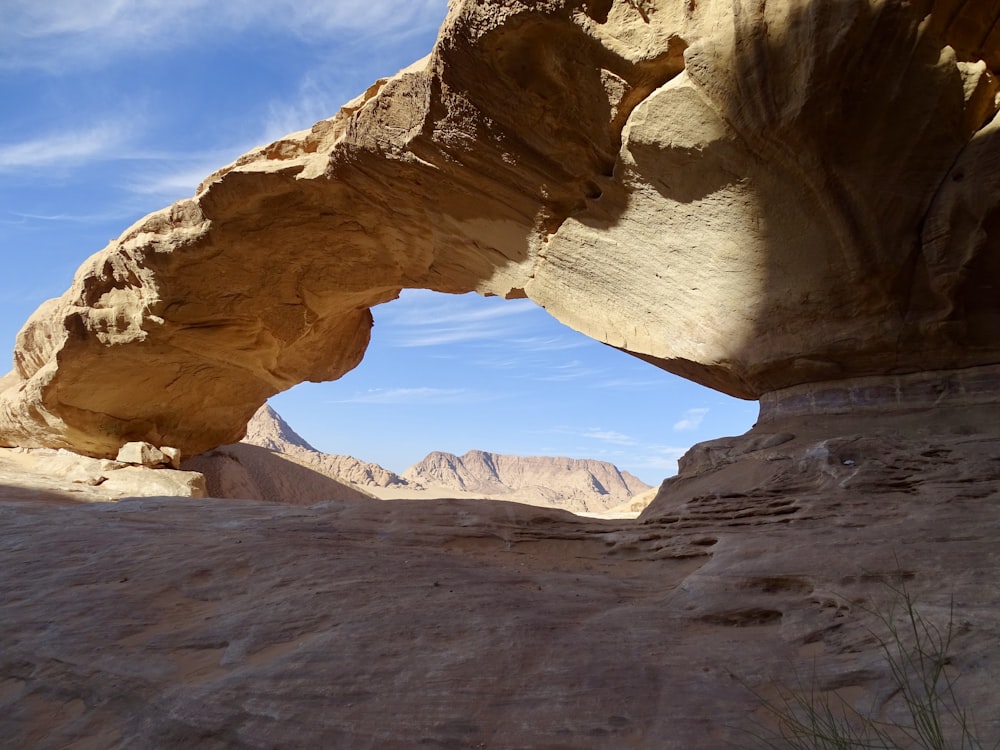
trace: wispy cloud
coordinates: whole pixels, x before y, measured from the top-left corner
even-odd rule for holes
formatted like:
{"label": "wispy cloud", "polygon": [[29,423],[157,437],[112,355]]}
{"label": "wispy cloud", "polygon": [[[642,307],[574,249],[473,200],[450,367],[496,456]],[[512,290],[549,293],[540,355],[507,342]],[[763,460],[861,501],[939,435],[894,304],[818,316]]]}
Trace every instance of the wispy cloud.
{"label": "wispy cloud", "polygon": [[668,475],[676,474],[678,470],[678,459],[687,452],[688,448],[668,446],[647,446],[642,454],[631,456],[629,464],[637,469],[645,469],[661,471]]}
{"label": "wispy cloud", "polygon": [[674,431],[690,431],[698,429],[701,425],[705,416],[710,410],[707,408],[693,408],[686,411],[680,420],[673,425]]}
{"label": "wispy cloud", "polygon": [[336,400],[335,403],[403,405],[459,404],[479,403],[500,398],[494,394],[484,394],[468,389],[454,389],[427,387],[415,387],[413,388],[377,388],[358,393],[348,398]]}
{"label": "wispy cloud", "polygon": [[559,337],[551,336],[547,337],[541,336],[535,336],[524,338],[517,338],[512,340],[512,343],[518,347],[521,351],[530,352],[541,352],[562,351],[580,348],[588,345],[588,342],[579,337],[575,338]]}
{"label": "wispy cloud", "polygon": [[347,91],[337,87],[331,88],[327,83],[340,81],[342,77],[337,70],[306,72],[293,96],[269,102],[260,142],[265,143],[274,141],[288,134],[310,127],[315,123],[334,115],[343,104],[361,92],[357,91]]}
{"label": "wispy cloud", "polygon": [[390,303],[393,307],[387,308],[387,314],[393,321],[406,326],[420,327],[438,325],[455,325],[467,323],[487,322],[539,311],[538,305],[526,300],[497,301],[488,307],[482,306],[484,300],[464,295],[443,295],[423,290],[413,290],[407,292],[398,302]]}
{"label": "wispy cloud", "polygon": [[231,35],[253,27],[267,29],[268,33],[286,33],[309,41],[334,34],[375,35],[386,40],[439,24],[446,14],[446,0],[418,0],[402,3],[397,0],[296,0],[260,0],[236,3],[207,0],[107,0],[99,4],[70,0],[4,0],[4,23],[0,29],[0,68],[13,69],[31,68],[58,71],[73,65],[103,65],[122,54],[142,50],[175,48],[220,34]]}
{"label": "wispy cloud", "polygon": [[590,384],[593,388],[603,389],[626,390],[637,390],[658,387],[664,387],[665,379],[616,378],[609,378],[607,379],[597,380]]}
{"label": "wispy cloud", "polygon": [[231,163],[241,154],[253,148],[257,143],[247,142],[197,153],[175,154],[159,154],[148,158],[155,163],[145,165],[140,173],[126,181],[125,188],[135,194],[155,197],[162,200],[173,200],[192,196],[200,183],[211,174],[227,164]]}
{"label": "wispy cloud", "polygon": [[603,430],[598,428],[594,428],[583,433],[583,437],[619,445],[636,445],[637,441],[629,436],[619,432],[610,430]]}
{"label": "wispy cloud", "polygon": [[127,129],[115,122],[104,122],[71,131],[50,133],[45,135],[12,143],[0,144],[0,172],[49,167],[77,166],[84,163],[113,158],[119,158],[131,135]]}
{"label": "wispy cloud", "polygon": [[0,219],[0,223],[14,225],[21,225],[45,223],[57,223],[100,224],[113,221],[119,221],[132,216],[134,212],[124,207],[118,207],[113,210],[89,214],[38,214],[18,212],[8,212],[9,216],[17,217],[13,220],[7,219]]}
{"label": "wispy cloud", "polygon": [[685,447],[646,443],[632,436],[615,430],[600,428],[583,429],[566,426],[559,426],[533,432],[537,435],[552,436],[562,446],[576,444],[574,449],[561,448],[553,449],[566,455],[578,455],[609,461],[640,475],[647,481],[655,484],[664,477],[676,474],[678,470],[678,459],[690,449]]}
{"label": "wispy cloud", "polygon": [[376,312],[376,323],[388,329],[389,341],[394,346],[405,348],[426,347],[472,342],[505,343],[509,346],[513,338],[524,335],[525,327],[530,328],[530,315],[539,313],[540,309],[532,303],[522,300],[504,301],[484,306],[483,300],[474,300],[461,296],[444,299],[439,295],[425,292],[410,292]]}
{"label": "wispy cloud", "polygon": [[202,167],[182,167],[176,168],[167,168],[160,170],[148,170],[140,177],[129,180],[126,186],[130,191],[142,195],[154,196],[167,200],[177,199],[193,195],[197,187],[213,170]]}
{"label": "wispy cloud", "polygon": [[492,336],[491,331],[485,327],[474,324],[435,328],[421,331],[415,330],[399,337],[394,341],[394,345],[403,348],[429,347],[481,340],[490,340]]}
{"label": "wispy cloud", "polygon": [[540,382],[568,382],[591,378],[599,375],[600,371],[593,368],[578,360],[574,360],[556,365],[549,365],[539,369],[540,373],[530,379]]}

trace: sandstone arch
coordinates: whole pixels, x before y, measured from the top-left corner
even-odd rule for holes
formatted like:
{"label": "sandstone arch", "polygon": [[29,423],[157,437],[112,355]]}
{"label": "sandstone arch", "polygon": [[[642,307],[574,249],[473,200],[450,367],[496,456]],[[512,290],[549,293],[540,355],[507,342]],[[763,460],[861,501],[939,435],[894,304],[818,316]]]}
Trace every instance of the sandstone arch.
{"label": "sandstone arch", "polygon": [[813,382],[990,365],[1000,362],[997,223],[997,10],[986,0],[729,2],[721,0],[632,0],[519,3],[493,0],[454,3],[432,54],[345,106],[336,116],[252,152],[203,181],[195,196],[143,219],[82,266],[70,291],[40,308],[23,329],[0,398],[0,444],[61,446],[96,456],[113,455],[126,440],[143,440],[193,453],[239,438],[248,418],[267,397],[300,381],[334,379],[358,364],[368,342],[371,306],[393,299],[402,287],[529,297],[577,330],[704,384],[748,399]]}

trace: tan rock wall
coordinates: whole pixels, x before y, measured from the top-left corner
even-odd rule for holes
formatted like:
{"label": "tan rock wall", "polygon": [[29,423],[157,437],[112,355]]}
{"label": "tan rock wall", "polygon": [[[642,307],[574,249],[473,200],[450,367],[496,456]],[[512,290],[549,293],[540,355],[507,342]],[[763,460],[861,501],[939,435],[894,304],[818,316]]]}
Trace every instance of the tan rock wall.
{"label": "tan rock wall", "polygon": [[13,371],[0,392],[0,444],[62,447],[110,457],[128,440],[178,447],[187,455],[239,439],[249,418],[268,396],[302,381],[335,379],[358,364],[368,343],[372,307],[411,287],[529,297],[574,328],[671,371],[747,398],[814,381],[992,364],[1000,361],[997,146],[997,9],[990,3],[792,0],[784,3],[653,1],[454,2],[431,55],[345,106],[335,117],[256,150],[208,178],[193,197],[143,219],[84,264],[67,294],[40,307],[19,335]]}

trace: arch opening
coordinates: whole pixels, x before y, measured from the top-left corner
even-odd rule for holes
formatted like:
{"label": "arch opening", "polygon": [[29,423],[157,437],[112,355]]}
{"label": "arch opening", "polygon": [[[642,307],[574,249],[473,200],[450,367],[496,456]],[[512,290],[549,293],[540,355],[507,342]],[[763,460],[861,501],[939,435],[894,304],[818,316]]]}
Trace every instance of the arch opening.
{"label": "arch opening", "polygon": [[399,474],[435,450],[460,456],[470,450],[525,456],[556,456],[607,461],[653,485],[676,472],[676,459],[694,443],[724,434],[739,434],[750,428],[758,412],[756,403],[732,398],[672,375],[585,336],[560,323],[531,301],[409,290],[397,300],[372,309],[376,324],[363,362],[336,382],[303,384],[272,398],[269,403],[317,449],[373,462]]}

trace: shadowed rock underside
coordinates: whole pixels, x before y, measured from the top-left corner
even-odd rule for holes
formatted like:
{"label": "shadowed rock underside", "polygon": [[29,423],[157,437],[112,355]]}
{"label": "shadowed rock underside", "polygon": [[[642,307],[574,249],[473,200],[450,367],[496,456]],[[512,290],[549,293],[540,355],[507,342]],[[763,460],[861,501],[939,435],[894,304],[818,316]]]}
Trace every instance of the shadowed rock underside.
{"label": "shadowed rock underside", "polygon": [[359,363],[369,340],[372,307],[411,287],[531,298],[569,326],[672,372],[750,399],[811,383],[982,366],[1000,362],[997,80],[1000,10],[985,0],[730,3],[719,0],[488,2],[454,2],[432,54],[397,75],[377,83],[332,118],[249,153],[204,181],[194,196],[141,220],[84,264],[67,294],[42,306],[18,336],[14,371],[0,382],[0,445],[63,447],[98,457],[113,457],[124,442],[139,440],[193,454],[240,438],[248,420],[267,397],[302,381],[335,379]]}

